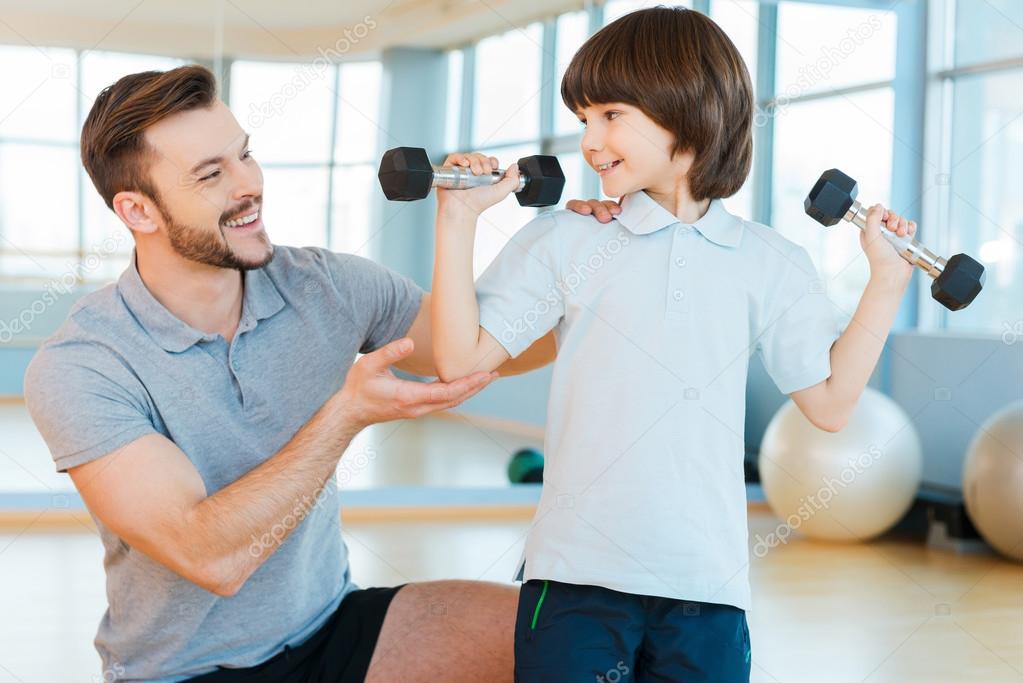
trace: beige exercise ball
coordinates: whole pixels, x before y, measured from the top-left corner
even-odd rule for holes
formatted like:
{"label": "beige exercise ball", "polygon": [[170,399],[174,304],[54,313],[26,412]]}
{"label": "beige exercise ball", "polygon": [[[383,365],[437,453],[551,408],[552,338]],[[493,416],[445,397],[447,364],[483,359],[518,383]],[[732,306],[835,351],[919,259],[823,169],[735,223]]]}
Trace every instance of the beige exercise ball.
{"label": "beige exercise ball", "polygon": [[771,420],[763,438],[759,459],[759,467],[764,494],[771,508],[786,527],[812,538],[842,541],[866,540],[887,531],[908,511],[919,487],[922,474],[922,458],[920,440],[907,413],[888,397],[868,387],[863,393],[848,423],[837,433],[826,432],[814,426],[790,399]]}
{"label": "beige exercise ball", "polygon": [[999,552],[1013,559],[1023,561],[1023,400],[1012,404],[988,419],[975,435],[968,447],[963,469],[963,488],[966,508],[972,521],[984,539]]}

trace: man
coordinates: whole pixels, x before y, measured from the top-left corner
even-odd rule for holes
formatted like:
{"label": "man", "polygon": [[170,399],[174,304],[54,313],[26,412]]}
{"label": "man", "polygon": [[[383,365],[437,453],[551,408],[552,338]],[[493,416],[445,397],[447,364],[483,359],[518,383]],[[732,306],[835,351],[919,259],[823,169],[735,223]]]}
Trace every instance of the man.
{"label": "man", "polygon": [[[80,299],[59,331],[42,345],[25,375],[27,405],[60,470],[68,472],[95,520],[104,544],[109,605],[95,638],[107,680],[510,681],[516,588],[480,582],[444,581],[362,590],[351,583],[332,476],[350,439],[369,424],[423,415],[453,407],[483,389],[497,374],[480,372],[452,383],[402,381],[389,368],[434,376],[430,337],[430,297],[408,280],[365,259],[319,249],[272,246],[262,223],[262,173],[248,149],[248,137],[216,94],[213,74],[198,65],[126,76],[99,94],[82,129],[81,158],[98,191],[136,239],[132,262],[118,282]],[[504,375],[542,366],[554,356],[550,335],[498,371]]]}

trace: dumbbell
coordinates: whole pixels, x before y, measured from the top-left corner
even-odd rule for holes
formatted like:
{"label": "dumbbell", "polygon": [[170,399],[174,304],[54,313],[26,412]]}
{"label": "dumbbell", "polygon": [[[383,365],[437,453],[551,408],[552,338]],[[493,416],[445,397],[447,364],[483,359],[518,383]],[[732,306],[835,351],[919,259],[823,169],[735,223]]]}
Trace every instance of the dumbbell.
{"label": "dumbbell", "polygon": [[[382,158],[378,174],[381,186],[387,199],[397,201],[412,201],[426,198],[432,188],[464,189],[497,183],[504,178],[505,170],[499,170],[491,174],[473,175],[468,168],[456,166],[436,166],[431,163],[424,148],[399,147],[387,151]],[[516,198],[522,207],[538,207],[554,205],[559,201],[566,180],[556,156],[536,155],[522,158],[518,162],[520,175]]]}
{"label": "dumbbell", "polygon": [[[985,281],[984,266],[966,254],[958,254],[946,259],[937,256],[908,235],[900,236],[881,225],[881,233],[905,260],[921,269],[934,279],[931,285],[932,297],[948,309],[954,311],[964,308],[972,302],[982,289]],[[842,220],[851,222],[862,230],[866,229],[866,210],[856,199],[858,189],[856,181],[837,169],[831,169],[824,172],[814,185],[804,203],[805,213],[826,227],[832,226]]]}

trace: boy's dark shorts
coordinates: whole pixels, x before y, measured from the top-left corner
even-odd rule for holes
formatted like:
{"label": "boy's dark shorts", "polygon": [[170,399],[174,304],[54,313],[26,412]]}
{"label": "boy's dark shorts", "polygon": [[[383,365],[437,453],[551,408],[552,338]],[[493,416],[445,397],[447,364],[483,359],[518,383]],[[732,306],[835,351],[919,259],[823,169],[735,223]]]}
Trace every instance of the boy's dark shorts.
{"label": "boy's dark shorts", "polygon": [[361,683],[365,678],[390,602],[402,586],[355,590],[344,597],[339,607],[323,626],[298,647],[286,647],[278,654],[257,666],[241,669],[228,669],[224,668],[189,680],[189,682],[216,683]]}
{"label": "boy's dark shorts", "polygon": [[751,665],[750,639],[744,610],[728,605],[629,594],[595,586],[567,584],[554,581],[530,580],[521,587],[515,631],[515,681],[522,683],[629,683],[649,681],[744,683],[749,680]]}

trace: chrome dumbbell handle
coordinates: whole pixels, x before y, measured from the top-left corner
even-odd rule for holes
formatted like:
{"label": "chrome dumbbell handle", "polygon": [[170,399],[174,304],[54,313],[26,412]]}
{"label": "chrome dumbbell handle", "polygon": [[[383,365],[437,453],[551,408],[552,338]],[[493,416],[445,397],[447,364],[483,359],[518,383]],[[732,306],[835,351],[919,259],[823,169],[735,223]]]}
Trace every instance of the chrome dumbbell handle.
{"label": "chrome dumbbell handle", "polygon": [[[507,170],[500,169],[490,174],[473,175],[469,168],[458,166],[439,166],[433,165],[432,187],[448,189],[466,189],[499,183],[504,177]],[[514,191],[518,192],[525,188],[527,177],[520,174],[518,186]]]}
{"label": "chrome dumbbell handle", "polygon": [[[920,268],[933,278],[937,278],[943,271],[947,262],[945,258],[938,256],[916,241],[909,235],[899,236],[896,232],[889,230],[882,224],[881,233],[889,243],[891,243],[901,256],[912,265]],[[843,218],[865,231],[867,210],[855,199]]]}

